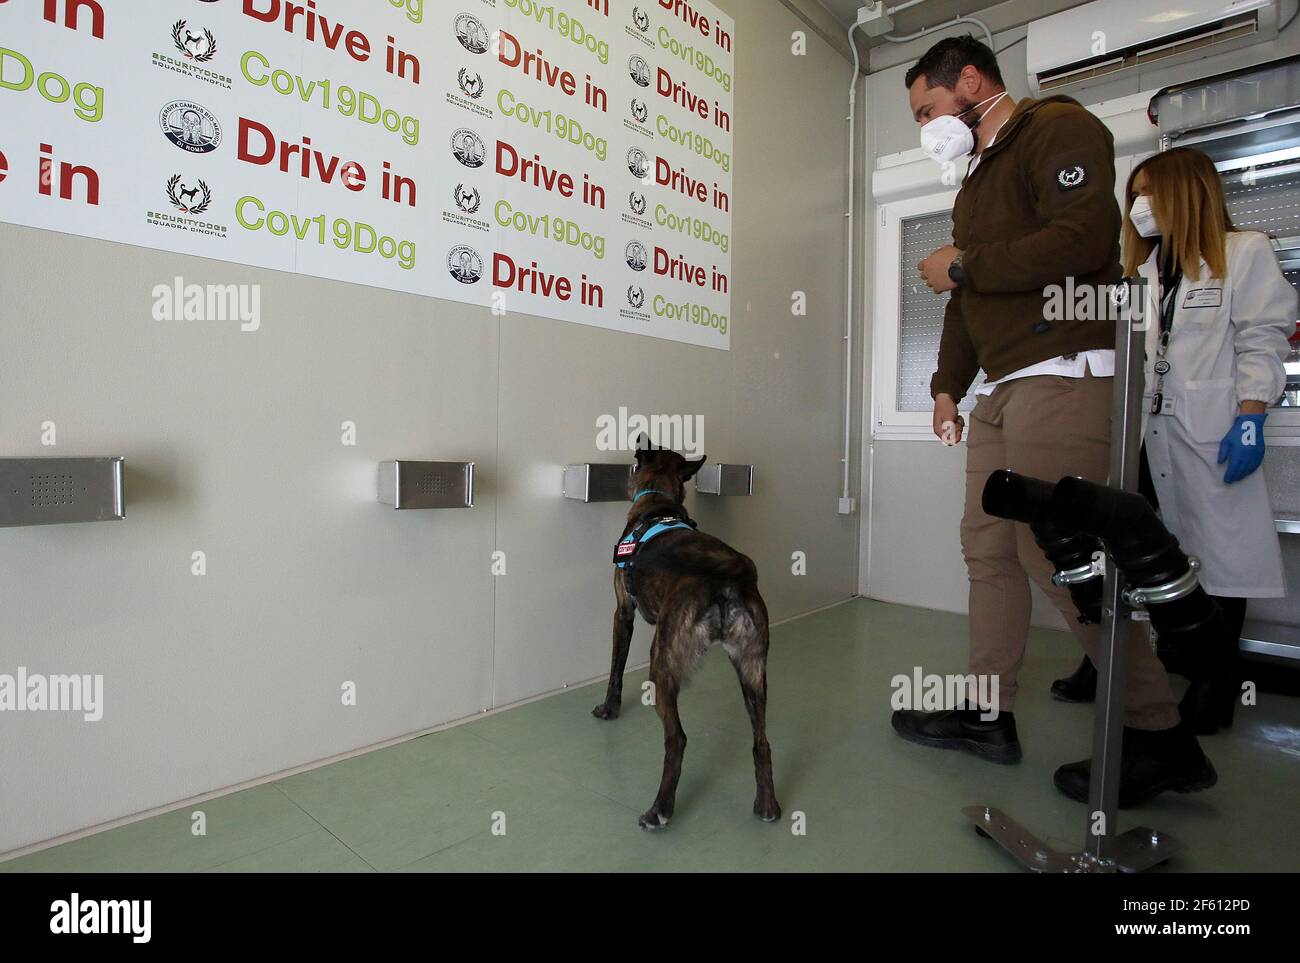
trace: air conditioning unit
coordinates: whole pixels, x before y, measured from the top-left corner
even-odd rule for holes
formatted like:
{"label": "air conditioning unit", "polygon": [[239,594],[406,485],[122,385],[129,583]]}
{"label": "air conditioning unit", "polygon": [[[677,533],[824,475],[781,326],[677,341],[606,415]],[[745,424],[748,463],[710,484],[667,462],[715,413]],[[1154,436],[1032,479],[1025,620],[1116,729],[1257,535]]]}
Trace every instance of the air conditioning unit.
{"label": "air conditioning unit", "polygon": [[1110,81],[1136,69],[1156,65],[1165,66],[1201,58],[1277,37],[1279,0],[1098,0],[1031,22],[1028,26],[1026,51],[1029,86],[1035,97],[1063,93],[1068,94]]}

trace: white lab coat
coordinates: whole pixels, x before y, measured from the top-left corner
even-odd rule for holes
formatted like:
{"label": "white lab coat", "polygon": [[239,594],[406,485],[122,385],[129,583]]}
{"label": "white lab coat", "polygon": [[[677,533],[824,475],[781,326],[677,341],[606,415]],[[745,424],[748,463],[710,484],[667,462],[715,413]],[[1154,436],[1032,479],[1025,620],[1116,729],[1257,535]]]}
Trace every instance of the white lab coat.
{"label": "white lab coat", "polygon": [[1167,414],[1149,415],[1159,324],[1159,272],[1156,249],[1139,269],[1148,290],[1145,375],[1144,436],[1151,472],[1163,519],[1186,552],[1201,559],[1200,583],[1212,595],[1243,597],[1280,597],[1286,594],[1274,517],[1262,468],[1230,486],[1223,481],[1227,465],[1218,464],[1219,444],[1234,423],[1240,402],[1250,400],[1275,403],[1284,389],[1288,337],[1296,331],[1297,292],[1284,277],[1268,238],[1263,233],[1244,231],[1227,235],[1227,279],[1211,278],[1203,260],[1198,282],[1182,277],[1166,359],[1171,367],[1162,389],[1174,407]]}

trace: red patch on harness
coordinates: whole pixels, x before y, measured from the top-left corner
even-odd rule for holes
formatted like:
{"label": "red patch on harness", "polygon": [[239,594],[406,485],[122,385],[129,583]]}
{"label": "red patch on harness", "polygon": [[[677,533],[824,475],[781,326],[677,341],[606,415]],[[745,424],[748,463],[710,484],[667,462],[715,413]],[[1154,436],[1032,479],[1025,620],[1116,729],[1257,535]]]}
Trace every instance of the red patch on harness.
{"label": "red patch on harness", "polygon": [[621,556],[632,554],[636,548],[636,542],[627,542],[625,543],[621,543],[617,546],[616,555]]}

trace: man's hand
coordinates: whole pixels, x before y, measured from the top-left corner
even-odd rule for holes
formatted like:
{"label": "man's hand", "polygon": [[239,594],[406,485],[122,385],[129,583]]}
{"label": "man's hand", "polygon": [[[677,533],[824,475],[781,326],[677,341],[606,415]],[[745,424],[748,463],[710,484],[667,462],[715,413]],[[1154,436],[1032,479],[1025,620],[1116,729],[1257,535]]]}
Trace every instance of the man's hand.
{"label": "man's hand", "polygon": [[[961,441],[965,423],[963,417],[958,414],[957,403],[951,396],[945,393],[936,395],[932,427],[935,435],[947,444],[954,445]],[[945,422],[952,426],[950,434],[945,426]]]}
{"label": "man's hand", "polygon": [[918,264],[918,269],[924,282],[936,294],[956,289],[956,285],[949,276],[948,271],[953,261],[961,252],[953,245],[945,245],[934,252]]}

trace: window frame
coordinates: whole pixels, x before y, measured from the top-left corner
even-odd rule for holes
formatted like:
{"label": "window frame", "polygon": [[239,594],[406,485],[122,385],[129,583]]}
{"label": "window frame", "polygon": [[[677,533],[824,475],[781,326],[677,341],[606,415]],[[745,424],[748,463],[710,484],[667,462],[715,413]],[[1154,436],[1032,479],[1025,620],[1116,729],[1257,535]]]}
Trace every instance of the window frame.
{"label": "window frame", "polygon": [[900,287],[903,267],[900,262],[902,246],[901,224],[906,219],[951,212],[958,191],[952,189],[882,203],[876,228],[873,339],[871,433],[872,439],[920,441],[934,441],[931,412],[904,412],[898,410],[898,368],[900,360],[901,320]]}

